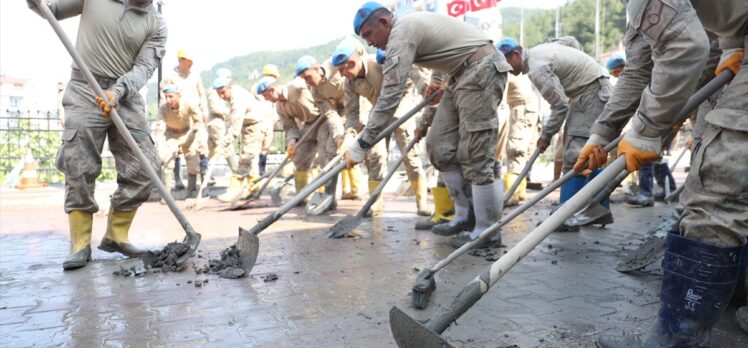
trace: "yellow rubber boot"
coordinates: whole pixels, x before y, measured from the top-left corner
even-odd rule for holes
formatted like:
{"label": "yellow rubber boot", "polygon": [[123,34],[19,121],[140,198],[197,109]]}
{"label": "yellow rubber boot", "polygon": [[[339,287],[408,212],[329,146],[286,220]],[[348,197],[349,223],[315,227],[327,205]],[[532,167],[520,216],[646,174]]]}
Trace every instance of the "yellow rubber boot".
{"label": "yellow rubber boot", "polygon": [[360,183],[361,179],[361,173],[360,169],[356,166],[357,167],[353,167],[350,171],[350,187],[351,199],[354,200],[359,200],[360,198],[358,194],[359,192],[358,184]]}
{"label": "yellow rubber boot", "polygon": [[343,200],[349,200],[351,195],[350,188],[350,170],[346,169],[343,169],[340,173],[341,187],[342,191],[341,198]]}
{"label": "yellow rubber boot", "polygon": [[257,178],[258,177],[248,176],[243,181],[241,186],[245,188],[241,193],[240,199],[247,199],[257,191],[260,187],[262,181]]}
{"label": "yellow rubber boot", "polygon": [[240,195],[243,181],[244,180],[240,177],[232,175],[229,179],[227,190],[222,194],[217,196],[217,199],[223,202],[232,202],[236,201],[238,195]]}
{"label": "yellow rubber boot", "polygon": [[63,270],[70,270],[80,268],[86,265],[87,261],[91,260],[91,251],[90,244],[92,232],[93,213],[77,210],[68,214],[71,240],[70,255],[63,261]]}
{"label": "yellow rubber boot", "polygon": [[434,200],[434,212],[430,218],[417,221],[415,228],[418,230],[430,230],[435,225],[451,221],[454,211],[454,206],[446,187],[437,186],[432,188],[431,190]]}
{"label": "yellow rubber boot", "polygon": [[110,208],[106,233],[98,249],[109,252],[118,252],[129,257],[139,257],[144,251],[134,247],[130,242],[128,238],[129,230],[137,210],[127,211],[116,211]]}
{"label": "yellow rubber boot", "polygon": [[[509,199],[506,206],[512,206],[518,204],[526,199],[526,180],[523,178],[513,195]],[[510,173],[504,174],[504,192],[508,192],[508,191],[517,179],[519,176],[516,174]]]}
{"label": "yellow rubber boot", "polygon": [[[294,174],[294,183],[295,189],[296,194],[297,194],[307,185],[309,176],[309,172],[307,171],[295,171]],[[300,201],[299,205],[303,205],[307,200],[307,198],[305,198],[301,203]]]}
{"label": "yellow rubber boot", "polygon": [[415,195],[417,207],[417,215],[422,216],[431,216],[433,212],[429,208],[427,201],[427,194],[428,196],[425,180],[419,177],[418,179],[410,181],[411,187]]}
{"label": "yellow rubber boot", "polygon": [[[383,210],[383,192],[382,192],[372,206],[371,211],[374,214],[380,214]],[[369,194],[373,194],[376,189],[382,181],[380,180],[369,180],[368,182]]]}

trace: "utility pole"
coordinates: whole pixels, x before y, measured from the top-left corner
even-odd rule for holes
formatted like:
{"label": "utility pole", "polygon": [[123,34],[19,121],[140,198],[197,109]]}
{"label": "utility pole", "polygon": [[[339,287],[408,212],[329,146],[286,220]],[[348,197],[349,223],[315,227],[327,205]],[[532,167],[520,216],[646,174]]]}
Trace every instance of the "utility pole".
{"label": "utility pole", "polygon": [[[157,71],[157,86],[156,84],[157,106],[161,105],[160,104],[160,100],[161,96],[160,89],[160,85],[162,78],[162,63],[160,60],[159,63]],[[159,0],[157,3],[157,9],[160,15],[161,13],[162,15],[162,9],[163,1]]]}
{"label": "utility pole", "polygon": [[520,5],[520,35],[519,40],[520,46],[524,46],[524,9],[523,5]]}
{"label": "utility pole", "polygon": [[600,57],[600,4],[600,0],[596,0],[595,3],[595,29],[594,27],[595,33],[595,58],[599,63]]}
{"label": "utility pole", "polygon": [[560,35],[560,8],[561,6],[560,1],[557,5],[556,9],[555,24],[555,38],[558,39]]}

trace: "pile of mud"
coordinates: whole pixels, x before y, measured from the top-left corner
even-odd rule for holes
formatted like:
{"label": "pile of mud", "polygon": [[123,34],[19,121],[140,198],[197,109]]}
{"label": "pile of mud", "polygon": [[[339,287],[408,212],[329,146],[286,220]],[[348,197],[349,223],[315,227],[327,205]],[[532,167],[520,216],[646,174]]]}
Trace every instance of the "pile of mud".
{"label": "pile of mud", "polygon": [[234,244],[220,252],[221,258],[219,259],[210,259],[207,264],[201,267],[195,267],[196,274],[211,274],[220,276],[222,278],[227,278],[232,279],[243,278],[247,276],[247,273],[244,269],[240,256],[240,252]]}
{"label": "pile of mud", "polygon": [[164,272],[181,272],[185,270],[185,265],[176,263],[178,259],[189,251],[189,244],[173,242],[166,245],[162,250],[152,251],[151,254],[152,254],[147,263],[150,268],[159,268]]}

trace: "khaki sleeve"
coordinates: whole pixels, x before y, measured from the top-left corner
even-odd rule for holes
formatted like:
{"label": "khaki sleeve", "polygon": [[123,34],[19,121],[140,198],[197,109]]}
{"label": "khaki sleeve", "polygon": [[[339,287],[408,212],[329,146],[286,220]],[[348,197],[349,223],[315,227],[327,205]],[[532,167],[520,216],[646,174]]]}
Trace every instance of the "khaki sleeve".
{"label": "khaki sleeve", "polygon": [[[42,0],[47,4],[57,20],[61,20],[76,16],[82,14],[84,4],[85,0],[57,0],[53,1],[49,0]],[[38,8],[33,8],[32,10],[44,18],[41,12]],[[26,0],[29,1],[36,1],[34,0]]]}
{"label": "khaki sleeve", "polygon": [[230,113],[230,109],[226,105],[225,101],[221,98],[215,90],[211,90],[208,95],[208,108],[211,116],[218,117],[224,120],[229,113]]}
{"label": "khaki sleeve", "polygon": [[549,140],[553,135],[557,133],[563,124],[569,109],[569,104],[562,85],[560,81],[551,68],[546,62],[534,62],[529,69],[529,77],[532,82],[540,92],[543,97],[550,105],[551,109],[551,113],[543,124],[543,128],[539,137]]}
{"label": "khaki sleeve", "polygon": [[115,84],[111,88],[120,98],[125,99],[137,95],[142,87],[146,84],[158,66],[165,53],[165,45],[167,37],[167,29],[165,21],[159,17],[157,21],[157,27],[152,30],[150,34],[142,45],[138,54],[135,59],[132,69],[119,78]]}
{"label": "khaki sleeve", "polygon": [[156,141],[164,140],[166,127],[165,118],[167,110],[166,109],[166,105],[161,105],[163,106],[159,107],[157,117],[154,128],[154,137]]}
{"label": "khaki sleeve", "polygon": [[389,41],[386,48],[387,53],[387,57],[383,65],[383,83],[381,89],[380,95],[363,131],[360,139],[369,145],[373,145],[376,138],[386,126],[397,110],[405,88],[408,79],[408,75],[412,67],[415,57],[417,44],[412,32],[414,32],[406,27],[398,27],[398,30],[393,30],[390,34]]}
{"label": "khaki sleeve", "polygon": [[286,142],[288,143],[289,140],[292,139],[298,140],[301,135],[297,125],[292,116],[287,114],[280,106],[280,104],[276,104],[276,110],[283,127],[283,128],[286,133]]}
{"label": "khaki sleeve", "polygon": [[345,99],[345,110],[346,118],[344,127],[347,132],[351,131],[355,134],[358,133],[358,127],[359,123],[362,123],[360,119],[360,97],[352,88],[350,81],[346,81],[344,85]]}

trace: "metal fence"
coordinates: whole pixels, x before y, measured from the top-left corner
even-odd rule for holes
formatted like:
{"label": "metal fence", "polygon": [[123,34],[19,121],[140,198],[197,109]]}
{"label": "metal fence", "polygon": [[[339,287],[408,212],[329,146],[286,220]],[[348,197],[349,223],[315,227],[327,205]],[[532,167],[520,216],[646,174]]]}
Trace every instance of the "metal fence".
{"label": "metal fence", "polygon": [[[37,170],[41,181],[51,183],[59,183],[64,181],[63,175],[55,168],[55,157],[60,144],[60,138],[63,128],[59,115],[57,111],[35,111],[5,110],[0,116],[0,181],[5,182],[8,176],[17,167],[21,166],[29,148],[38,166]],[[101,177],[106,179],[115,177],[114,162],[111,153],[105,150],[102,156],[102,173]]]}

